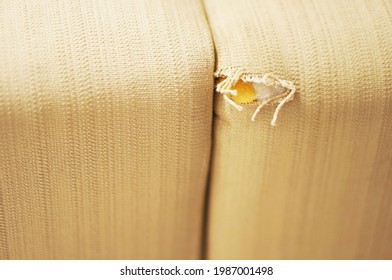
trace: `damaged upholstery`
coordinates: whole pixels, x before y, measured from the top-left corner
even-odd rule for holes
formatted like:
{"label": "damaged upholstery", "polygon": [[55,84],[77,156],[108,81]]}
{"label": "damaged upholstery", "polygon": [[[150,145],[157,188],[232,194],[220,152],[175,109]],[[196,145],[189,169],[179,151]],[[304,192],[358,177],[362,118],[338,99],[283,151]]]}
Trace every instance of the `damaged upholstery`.
{"label": "damaged upholstery", "polygon": [[392,0],[86,0],[0,0],[0,259],[378,259],[392,259]]}
{"label": "damaged upholstery", "polygon": [[217,53],[217,69],[242,68],[254,73],[271,73],[282,79],[294,82],[297,91],[293,99],[280,110],[275,127],[269,125],[278,104],[273,102],[262,108],[253,123],[251,119],[257,106],[254,102],[241,105],[245,108],[240,112],[224,100],[222,94],[215,94],[213,148],[208,219],[207,257],[213,259],[363,259],[392,258],[392,52],[392,2],[379,0],[371,1],[349,1],[225,0],[204,0]]}

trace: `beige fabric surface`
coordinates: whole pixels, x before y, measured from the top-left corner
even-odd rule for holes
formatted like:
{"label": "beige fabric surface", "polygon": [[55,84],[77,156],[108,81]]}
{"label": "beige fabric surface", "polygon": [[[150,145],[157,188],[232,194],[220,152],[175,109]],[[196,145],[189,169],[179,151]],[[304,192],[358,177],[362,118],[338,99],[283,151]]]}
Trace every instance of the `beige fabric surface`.
{"label": "beige fabric surface", "polygon": [[165,258],[186,259],[200,258],[203,207],[210,146],[213,85],[213,45],[200,1],[196,0],[122,0],[114,1],[94,0],[82,1],[50,0],[6,0],[0,3],[0,259],[161,259]]}
{"label": "beige fabric surface", "polygon": [[282,107],[275,127],[269,125],[276,106],[271,104],[262,109],[254,122],[250,121],[257,104],[248,104],[241,113],[225,102],[220,94],[216,93],[214,132],[208,226],[208,259],[392,259],[392,44],[392,2],[387,0],[359,1],[237,0],[204,0],[216,48],[218,70],[230,67],[243,67],[259,73],[272,73],[295,84],[297,92],[293,100]]}

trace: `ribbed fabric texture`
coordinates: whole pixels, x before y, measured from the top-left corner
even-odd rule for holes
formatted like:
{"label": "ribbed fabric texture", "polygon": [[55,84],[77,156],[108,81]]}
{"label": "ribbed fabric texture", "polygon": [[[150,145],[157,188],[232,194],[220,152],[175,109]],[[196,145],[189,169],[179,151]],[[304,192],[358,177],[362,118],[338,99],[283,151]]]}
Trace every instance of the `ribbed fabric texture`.
{"label": "ribbed fabric texture", "polygon": [[392,1],[366,1],[232,0],[205,0],[205,5],[216,48],[217,68],[242,67],[261,73],[273,73],[283,79],[293,81],[298,91],[293,101],[286,104],[280,112],[276,128],[269,125],[276,106],[270,104],[262,109],[253,123],[250,119],[257,105],[251,104],[239,113],[216,93],[211,188],[208,223],[208,259],[392,259],[392,51]]}
{"label": "ribbed fabric texture", "polygon": [[5,0],[0,3],[0,259],[191,259],[200,257],[203,207],[210,146],[213,85],[213,47],[201,3],[197,0],[120,0],[116,1],[92,0],[83,1],[53,0]]}

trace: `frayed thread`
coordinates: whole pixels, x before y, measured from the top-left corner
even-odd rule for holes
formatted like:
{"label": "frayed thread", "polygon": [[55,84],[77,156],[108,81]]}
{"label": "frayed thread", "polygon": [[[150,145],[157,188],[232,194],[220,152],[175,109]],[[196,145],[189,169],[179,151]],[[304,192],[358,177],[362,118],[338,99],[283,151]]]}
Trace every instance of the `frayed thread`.
{"label": "frayed thread", "polygon": [[293,82],[281,79],[272,74],[268,73],[264,75],[244,70],[246,69],[235,67],[229,67],[231,68],[220,69],[214,73],[214,76],[218,78],[224,78],[216,87],[216,91],[222,94],[226,102],[235,108],[239,111],[243,111],[243,106],[242,106],[229,97],[233,96],[237,96],[238,92],[233,88],[240,79],[245,82],[261,83],[269,87],[280,86],[285,89],[283,93],[270,97],[264,100],[256,100],[259,104],[252,116],[251,120],[255,121],[256,117],[262,108],[273,101],[278,101],[278,105],[275,110],[271,123],[272,126],[276,126],[277,119],[280,111],[285,104],[293,99],[296,92],[296,89]]}

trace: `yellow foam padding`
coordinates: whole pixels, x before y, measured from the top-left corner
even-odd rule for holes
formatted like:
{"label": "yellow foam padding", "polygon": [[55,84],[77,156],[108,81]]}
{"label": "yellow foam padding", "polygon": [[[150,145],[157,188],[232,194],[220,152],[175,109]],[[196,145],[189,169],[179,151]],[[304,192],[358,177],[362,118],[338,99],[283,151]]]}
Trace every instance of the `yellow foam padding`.
{"label": "yellow foam padding", "polygon": [[[237,90],[237,96],[231,95],[230,98],[238,104],[244,104],[254,102],[256,99],[256,95],[255,90],[252,84],[253,83],[247,83],[241,80],[239,80],[236,84],[236,85],[232,87],[232,89]],[[223,79],[224,78],[220,78],[219,80],[218,78],[218,83],[222,81]]]}
{"label": "yellow foam padding", "polygon": [[248,83],[241,80],[240,79],[232,89],[237,90],[237,96],[231,96],[231,99],[235,101],[238,104],[244,104],[254,102],[256,99],[256,95],[255,90],[252,84],[253,83]]}

